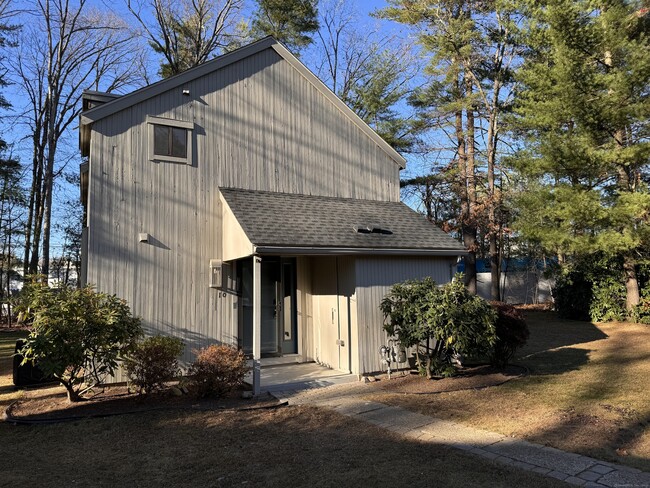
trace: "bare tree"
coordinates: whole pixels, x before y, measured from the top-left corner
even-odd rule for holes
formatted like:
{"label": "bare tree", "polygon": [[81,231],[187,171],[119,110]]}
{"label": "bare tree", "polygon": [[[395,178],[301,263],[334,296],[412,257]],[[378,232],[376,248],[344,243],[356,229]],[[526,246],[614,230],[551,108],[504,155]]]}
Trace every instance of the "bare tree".
{"label": "bare tree", "polygon": [[401,151],[410,151],[414,142],[414,127],[409,117],[403,115],[403,110],[395,111],[395,106],[407,96],[411,89],[411,82],[421,66],[413,56],[411,46],[396,36],[386,36],[377,25],[363,23],[353,3],[342,0],[327,0],[319,4],[319,23],[321,27],[317,34],[312,58],[316,60],[312,65],[315,72],[326,85],[394,148]]}
{"label": "bare tree", "polygon": [[239,18],[239,14],[245,0],[127,0],[127,7],[141,28],[144,36],[155,51],[163,56],[164,60],[161,64],[160,74],[165,78],[179,73],[207,61],[213,54],[218,53],[231,45]]}
{"label": "bare tree", "polygon": [[29,128],[33,146],[32,161],[32,178],[29,196],[25,242],[25,273],[37,273],[39,261],[43,263],[41,273],[47,276],[49,270],[50,244],[52,224],[52,196],[55,180],[62,168],[56,166],[60,143],[80,114],[82,91],[86,89],[113,91],[130,82],[137,53],[125,24],[118,17],[91,9],[88,0],[79,0],[75,7],[69,0],[39,0],[29,13],[33,18],[20,44],[21,49],[13,64],[17,79],[27,96],[28,104],[23,115]]}

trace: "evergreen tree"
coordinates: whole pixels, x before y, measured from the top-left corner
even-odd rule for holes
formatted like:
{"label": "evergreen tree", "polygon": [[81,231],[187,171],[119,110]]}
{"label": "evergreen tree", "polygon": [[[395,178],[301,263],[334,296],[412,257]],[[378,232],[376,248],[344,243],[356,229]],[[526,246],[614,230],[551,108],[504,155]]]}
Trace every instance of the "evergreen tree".
{"label": "evergreen tree", "polygon": [[319,27],[318,17],[317,0],[257,0],[258,9],[254,12],[251,24],[251,35],[255,38],[261,38],[267,36],[272,36],[283,44],[295,54],[312,42],[310,35],[318,31]]}
{"label": "evergreen tree", "polygon": [[650,162],[650,12],[638,1],[614,0],[548,0],[532,3],[528,36],[530,54],[521,73],[524,88],[519,95],[517,126],[527,138],[529,151],[520,154],[519,165],[526,182],[526,190],[520,199],[520,214],[517,225],[522,234],[563,258],[600,251],[622,258],[627,296],[626,304],[629,312],[640,301],[636,267],[644,246],[649,242],[650,196],[647,183],[642,177]]}
{"label": "evergreen tree", "polygon": [[452,187],[458,199],[460,210],[458,221],[463,241],[469,252],[465,260],[465,280],[470,291],[476,293],[476,258],[481,249],[480,241],[487,237],[492,265],[492,299],[500,299],[499,280],[500,251],[498,244],[504,226],[500,219],[500,160],[499,143],[502,137],[503,117],[511,101],[512,72],[519,56],[517,41],[517,11],[514,2],[503,0],[480,2],[465,0],[389,0],[389,7],[381,11],[379,15],[411,26],[417,34],[419,43],[430,58],[426,73],[430,78],[411,98],[410,102],[418,111],[421,128],[437,132],[446,140],[436,152],[444,151],[455,167],[455,183]]}

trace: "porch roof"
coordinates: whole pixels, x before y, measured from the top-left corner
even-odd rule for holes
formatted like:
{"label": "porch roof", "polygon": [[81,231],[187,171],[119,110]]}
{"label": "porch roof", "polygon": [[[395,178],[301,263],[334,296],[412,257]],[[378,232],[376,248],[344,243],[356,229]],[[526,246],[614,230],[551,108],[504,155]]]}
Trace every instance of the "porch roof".
{"label": "porch roof", "polygon": [[284,253],[307,254],[335,253],[346,254],[351,253],[461,255],[466,253],[465,247],[401,202],[378,201],[281,193],[230,188],[220,188],[221,194],[244,233],[258,253]]}

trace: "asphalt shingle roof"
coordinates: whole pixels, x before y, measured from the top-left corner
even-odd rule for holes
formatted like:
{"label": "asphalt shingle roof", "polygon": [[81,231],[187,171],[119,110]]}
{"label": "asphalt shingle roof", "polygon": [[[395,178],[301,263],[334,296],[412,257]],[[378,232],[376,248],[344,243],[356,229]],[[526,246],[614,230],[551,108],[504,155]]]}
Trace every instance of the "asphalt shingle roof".
{"label": "asphalt shingle roof", "polygon": [[[290,247],[342,248],[400,249],[441,251],[446,250],[462,253],[466,250],[462,245],[403,203],[291,194],[228,188],[220,188],[222,195],[249,239],[255,246]],[[359,233],[357,227],[378,227],[392,232],[392,234],[372,233]]]}

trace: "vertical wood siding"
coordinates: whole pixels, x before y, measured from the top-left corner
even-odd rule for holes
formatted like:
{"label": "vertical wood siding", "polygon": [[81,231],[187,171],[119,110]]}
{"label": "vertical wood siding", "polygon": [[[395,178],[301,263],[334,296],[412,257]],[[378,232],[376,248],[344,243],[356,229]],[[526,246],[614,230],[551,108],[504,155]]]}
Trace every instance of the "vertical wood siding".
{"label": "vertical wood siding", "polygon": [[309,258],[303,257],[297,258],[297,300],[298,336],[298,350],[303,361],[315,361],[316,355],[315,348],[312,293],[311,284],[311,262]]}
{"label": "vertical wood siding", "polygon": [[429,276],[438,283],[445,283],[451,280],[456,260],[447,258],[399,257],[368,257],[357,259],[356,263],[358,332],[359,348],[359,369],[361,374],[382,371],[379,352],[380,345],[386,344],[387,336],[383,329],[383,316],[379,308],[380,303],[393,284],[409,279],[421,279]]}
{"label": "vertical wood siding", "polygon": [[[102,291],[113,293],[127,300],[135,314],[141,316],[147,332],[173,335],[184,339],[186,346],[185,360],[191,359],[191,350],[218,341],[237,343],[237,296],[233,291],[223,292],[208,287],[209,259],[221,259],[221,215],[218,186],[308,194],[399,201],[399,166],[282,58],[269,49],[101,120],[93,124],[90,154],[87,280]],[[194,122],[192,165],[149,161],[147,115]],[[302,345],[313,352],[315,338],[309,335],[309,308]],[[138,233],[150,233],[150,243],[138,243]],[[189,90],[190,96],[182,95],[183,88]]]}

